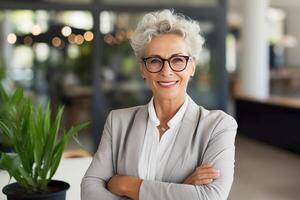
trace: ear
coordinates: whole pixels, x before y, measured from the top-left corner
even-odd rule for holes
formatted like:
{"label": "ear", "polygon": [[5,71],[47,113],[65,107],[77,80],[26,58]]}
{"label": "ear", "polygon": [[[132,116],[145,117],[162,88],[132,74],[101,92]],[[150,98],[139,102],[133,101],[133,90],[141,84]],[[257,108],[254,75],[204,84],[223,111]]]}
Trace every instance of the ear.
{"label": "ear", "polygon": [[145,67],[144,67],[142,63],[141,63],[139,67],[140,69],[141,77],[144,79],[146,79]]}
{"label": "ear", "polygon": [[190,65],[191,73],[191,74],[189,75],[194,76],[196,68],[196,63],[194,59],[192,59],[191,62],[191,67]]}

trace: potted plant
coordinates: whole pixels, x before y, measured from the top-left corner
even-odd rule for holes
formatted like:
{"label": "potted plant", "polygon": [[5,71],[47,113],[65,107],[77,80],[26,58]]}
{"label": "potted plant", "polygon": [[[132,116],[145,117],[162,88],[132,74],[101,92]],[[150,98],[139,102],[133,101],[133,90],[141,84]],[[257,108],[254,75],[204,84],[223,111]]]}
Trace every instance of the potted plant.
{"label": "potted plant", "polygon": [[11,142],[15,153],[1,153],[0,162],[0,167],[8,172],[10,176],[14,178],[17,182],[4,186],[3,191],[7,196],[7,200],[40,199],[65,200],[66,191],[69,187],[68,183],[61,181],[51,180],[56,171],[60,162],[65,146],[72,137],[75,138],[76,134],[83,128],[87,126],[87,123],[81,124],[63,132],[62,136],[59,137],[63,107],[60,107],[53,123],[51,121],[51,111],[49,103],[44,111],[41,106],[35,107],[31,99],[24,97],[22,89],[17,89],[10,98],[5,92],[1,94],[3,100],[9,107],[4,117],[0,116],[0,130]]}
{"label": "potted plant", "polygon": [[[0,151],[10,151],[11,147],[10,149],[11,144],[10,143],[3,133],[1,132],[1,128],[0,130]],[[8,105],[6,105],[1,96],[5,96],[4,95],[8,97],[6,93],[2,86],[0,84],[0,116],[4,116],[6,112]],[[1,57],[0,60],[0,83],[5,77],[5,69],[3,65],[2,66]]]}

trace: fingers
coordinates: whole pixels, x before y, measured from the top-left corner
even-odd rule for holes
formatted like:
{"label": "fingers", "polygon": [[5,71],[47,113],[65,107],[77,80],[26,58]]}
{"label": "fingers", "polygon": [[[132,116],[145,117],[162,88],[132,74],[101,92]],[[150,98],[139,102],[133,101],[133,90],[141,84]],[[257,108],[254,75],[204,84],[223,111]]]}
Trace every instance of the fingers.
{"label": "fingers", "polygon": [[210,183],[214,181],[214,179],[209,178],[205,179],[197,177],[193,176],[195,177],[189,177],[184,183],[184,184],[199,185],[205,185]]}
{"label": "fingers", "polygon": [[211,167],[212,168],[197,168],[194,172],[194,173],[199,174],[203,173],[202,174],[208,173],[207,174],[221,173],[220,172],[220,171]]}
{"label": "fingers", "polygon": [[208,164],[204,164],[199,167],[198,166],[194,172],[194,173],[198,175],[205,174],[218,175],[216,176],[220,175],[220,170],[215,169],[211,166],[213,165],[209,163]]}
{"label": "fingers", "polygon": [[219,177],[220,176],[220,172],[219,171],[212,168],[208,168],[210,169],[197,169],[191,176],[191,178],[194,178],[195,180],[210,179],[215,179]]}
{"label": "fingers", "polygon": [[197,185],[201,185],[208,184],[212,182],[220,176],[220,171],[216,169],[214,169],[211,163],[206,163],[196,168],[196,170],[186,179],[184,183],[189,184]]}
{"label": "fingers", "polygon": [[218,178],[220,175],[219,173],[207,173],[203,174],[196,174],[196,179],[210,179],[214,180]]}

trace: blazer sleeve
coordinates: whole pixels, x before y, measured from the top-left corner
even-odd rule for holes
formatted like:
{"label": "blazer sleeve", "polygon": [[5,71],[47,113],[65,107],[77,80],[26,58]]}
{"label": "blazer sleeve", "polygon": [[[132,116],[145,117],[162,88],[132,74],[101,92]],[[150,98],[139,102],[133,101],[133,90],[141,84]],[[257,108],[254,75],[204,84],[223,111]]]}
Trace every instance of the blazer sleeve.
{"label": "blazer sleeve", "polygon": [[225,115],[217,124],[212,131],[210,140],[203,156],[202,163],[212,162],[214,167],[215,168],[220,170],[220,176],[210,184],[206,185],[192,185],[154,181],[144,180],[140,188],[139,199],[142,200],[155,200],[159,199],[170,200],[180,200],[184,199],[195,200],[227,200],[233,180],[234,168],[234,160],[235,148],[234,144],[237,126],[237,125],[234,119],[228,115]]}
{"label": "blazer sleeve", "polygon": [[111,130],[112,114],[110,113],[106,121],[103,132],[100,144],[97,151],[94,156],[91,164],[82,180],[81,185],[81,200],[118,200],[123,198],[113,194],[106,189],[106,183],[114,174],[114,169],[112,153],[112,139]]}

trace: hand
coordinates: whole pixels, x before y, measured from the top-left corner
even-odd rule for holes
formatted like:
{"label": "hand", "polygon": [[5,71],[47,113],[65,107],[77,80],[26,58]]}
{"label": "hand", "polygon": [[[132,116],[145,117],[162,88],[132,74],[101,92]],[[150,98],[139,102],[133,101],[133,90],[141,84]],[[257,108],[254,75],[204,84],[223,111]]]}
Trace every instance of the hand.
{"label": "hand", "polygon": [[134,200],[138,200],[139,196],[139,191],[142,180],[136,177],[130,176],[125,176],[115,175],[111,177],[107,184],[107,188],[110,192],[119,196],[126,196]]}
{"label": "hand", "polygon": [[107,188],[110,192],[115,194],[119,196],[123,196],[124,184],[125,181],[122,179],[124,179],[123,176],[115,175],[111,177],[107,183]]}
{"label": "hand", "polygon": [[183,183],[185,184],[198,185],[205,185],[210,183],[215,179],[220,176],[220,171],[213,168],[211,163],[206,163],[208,164],[204,164],[199,167],[197,167],[195,171],[189,176],[187,177]]}

